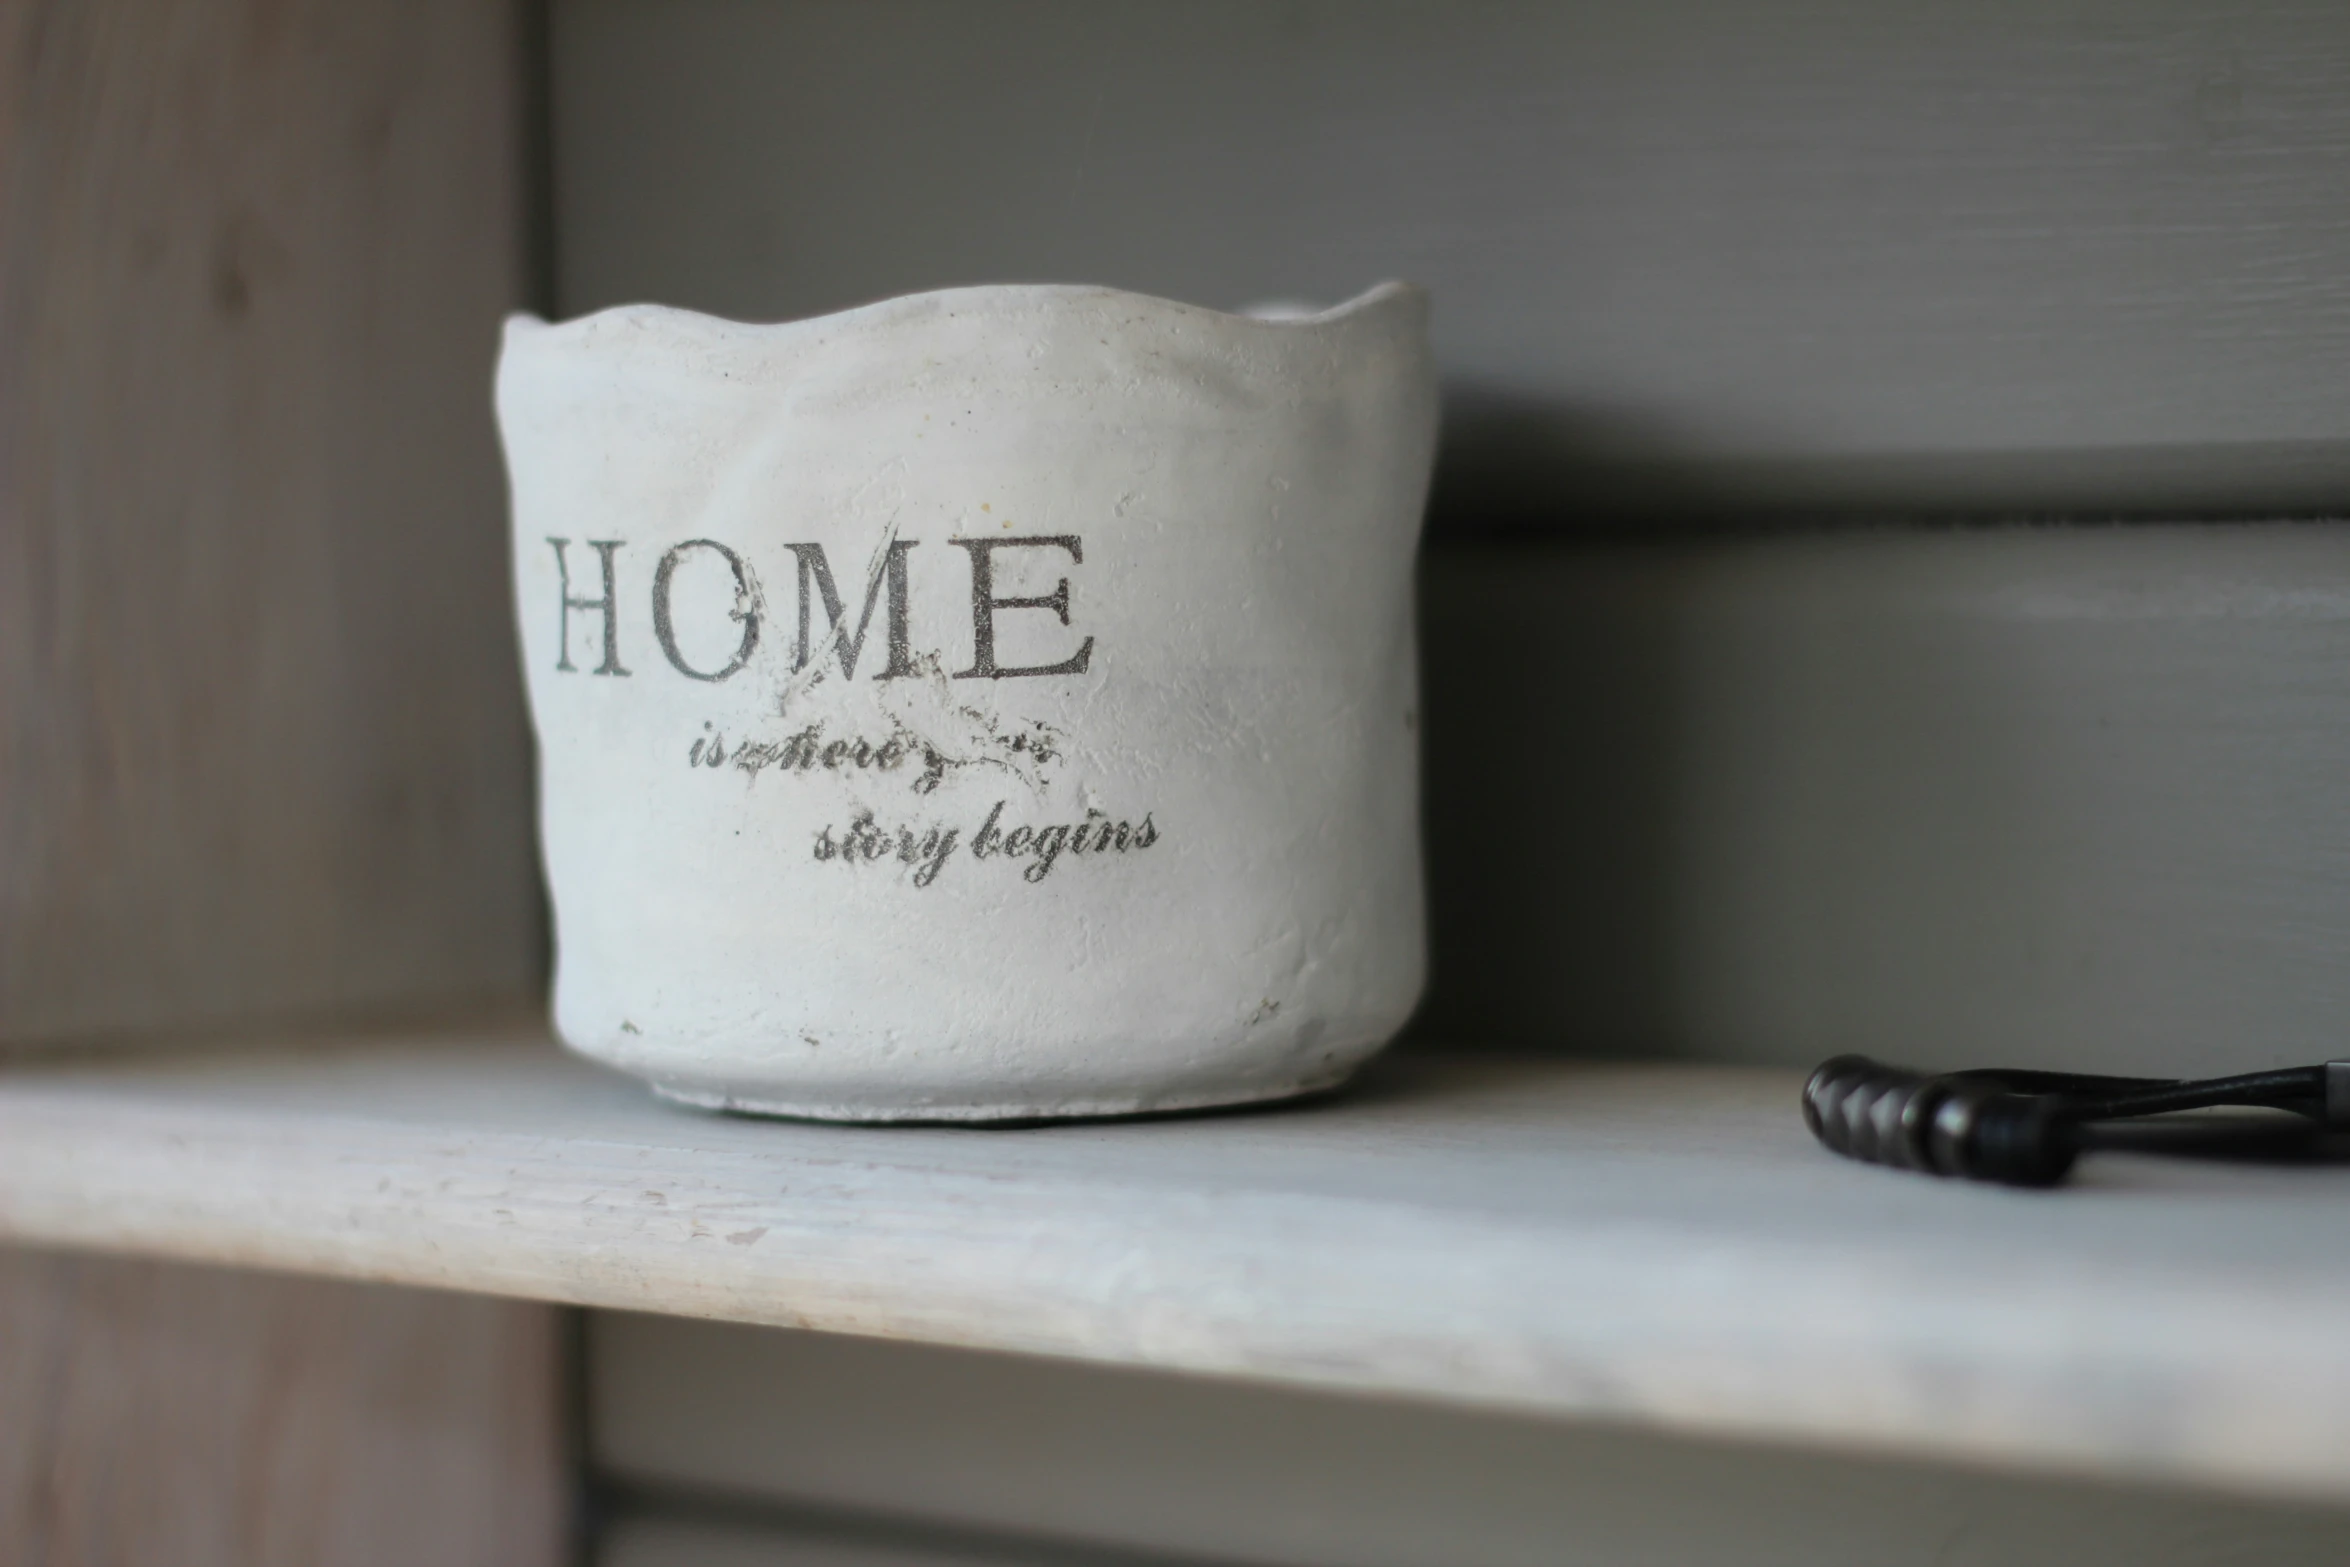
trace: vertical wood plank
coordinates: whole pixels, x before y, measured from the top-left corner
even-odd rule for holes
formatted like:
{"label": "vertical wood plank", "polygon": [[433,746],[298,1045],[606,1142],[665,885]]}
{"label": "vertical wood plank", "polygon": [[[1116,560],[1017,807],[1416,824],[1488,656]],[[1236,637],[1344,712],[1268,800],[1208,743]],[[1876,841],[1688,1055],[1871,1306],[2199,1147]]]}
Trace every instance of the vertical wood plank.
{"label": "vertical wood plank", "polygon": [[[497,322],[523,291],[522,64],[512,7],[469,0],[30,0],[0,8],[0,1044],[42,1043],[307,1014],[407,1013],[532,998],[542,966],[524,727],[503,578],[501,483],[487,396]],[[568,1470],[558,1312],[539,1306],[137,1262],[0,1252],[0,1564],[470,1564],[549,1567],[565,1555]]]}
{"label": "vertical wood plank", "polygon": [[543,941],[531,846],[528,748],[507,608],[500,475],[487,391],[498,321],[524,287],[520,34],[509,6],[468,0],[30,0],[0,9],[0,848],[0,1041],[36,1041],[281,1015],[419,1011],[534,995]]}
{"label": "vertical wood plank", "polygon": [[0,1563],[7,1567],[93,1567],[151,1563],[195,1567],[554,1567],[566,1552],[568,1458],[560,1414],[561,1317],[546,1307],[480,1298],[147,1262],[0,1249]]}

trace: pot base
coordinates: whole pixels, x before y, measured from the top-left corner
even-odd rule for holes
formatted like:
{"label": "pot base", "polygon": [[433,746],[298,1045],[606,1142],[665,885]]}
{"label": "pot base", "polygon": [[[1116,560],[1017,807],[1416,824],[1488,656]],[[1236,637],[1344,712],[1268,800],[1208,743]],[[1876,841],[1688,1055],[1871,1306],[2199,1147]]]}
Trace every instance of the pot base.
{"label": "pot base", "polygon": [[1168,1094],[1140,1094],[1054,1101],[1012,1100],[897,1106],[869,1104],[812,1103],[743,1096],[652,1082],[647,1085],[661,1099],[700,1110],[774,1118],[868,1125],[1011,1125],[1050,1121],[1110,1119],[1179,1114],[1266,1104],[1327,1092],[1345,1083],[1363,1063],[1356,1061],[1338,1069],[1282,1083]]}

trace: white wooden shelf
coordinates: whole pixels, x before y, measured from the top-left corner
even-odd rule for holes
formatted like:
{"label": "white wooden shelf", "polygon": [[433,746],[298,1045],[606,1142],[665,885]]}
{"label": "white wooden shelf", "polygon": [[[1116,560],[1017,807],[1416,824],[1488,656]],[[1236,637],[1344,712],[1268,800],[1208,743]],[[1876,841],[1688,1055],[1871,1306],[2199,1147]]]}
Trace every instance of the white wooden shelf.
{"label": "white wooden shelf", "polygon": [[14,1064],[0,1072],[0,1237],[1085,1359],[1755,1438],[2350,1499],[2350,1169],[2215,1167],[2109,1156],[2060,1193],[2023,1193],[1932,1181],[1837,1161],[1814,1148],[1795,1114],[1796,1076],[1741,1068],[1608,1067],[1465,1054],[1394,1059],[1350,1097],[1282,1112],[1006,1131],[844,1128],[708,1117],[655,1104],[632,1084],[561,1055],[537,1030]]}

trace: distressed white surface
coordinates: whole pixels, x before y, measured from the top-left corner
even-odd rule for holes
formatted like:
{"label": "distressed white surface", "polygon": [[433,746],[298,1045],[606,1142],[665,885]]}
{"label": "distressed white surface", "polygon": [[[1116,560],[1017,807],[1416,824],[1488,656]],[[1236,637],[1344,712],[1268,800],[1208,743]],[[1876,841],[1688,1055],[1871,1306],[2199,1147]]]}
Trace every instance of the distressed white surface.
{"label": "distressed white surface", "polygon": [[786,1560],[860,1567],[1020,1561],[1110,1567],[1198,1560],[1322,1567],[2105,1567],[2334,1566],[2350,1558],[2350,1509],[1901,1462],[1669,1436],[1606,1423],[1535,1419],[1039,1359],[631,1314],[589,1317],[590,1464],[633,1501],[600,1536],[604,1567],[681,1567]]}
{"label": "distressed white surface", "polygon": [[1835,1160],[1810,1144],[1788,1072],[1404,1058],[1346,1099],[1275,1113],[1001,1132],[847,1128],[710,1118],[671,1108],[538,1042],[485,1038],[188,1061],[15,1067],[0,1078],[0,1235],[1400,1395],[1499,1409],[1616,1417],[1673,1429],[2350,1497],[2350,1170],[2218,1169],[2109,1158],[2057,1195],[1932,1182]]}
{"label": "distressed white surface", "polygon": [[514,580],[540,763],[540,821],[556,934],[555,1021],[566,1043],[696,1103],[858,1120],[1124,1113],[1278,1097],[1334,1083],[1402,1027],[1424,975],[1411,581],[1437,418],[1424,293],[1391,283],[1313,317],[1268,322],[1087,286],[994,287],[919,295],[813,320],[759,327],[641,306],[553,326],[521,316],[508,323],[497,398],[514,491]]}

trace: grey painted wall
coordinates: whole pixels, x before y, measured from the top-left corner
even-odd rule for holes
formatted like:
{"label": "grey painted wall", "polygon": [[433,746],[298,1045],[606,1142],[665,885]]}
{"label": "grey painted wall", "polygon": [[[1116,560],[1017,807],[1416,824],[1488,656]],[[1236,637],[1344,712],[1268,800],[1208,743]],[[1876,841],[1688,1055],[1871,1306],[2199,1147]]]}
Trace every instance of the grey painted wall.
{"label": "grey painted wall", "polygon": [[[735,1567],[763,1560],[857,1567],[973,1567],[1014,1561],[1051,1567],[1180,1567],[1181,1562],[1330,1567],[1555,1567],[1674,1563],[1684,1567],[2026,1567],[2219,1567],[2223,1563],[2331,1564],[2350,1552],[2350,1512],[2034,1476],[2006,1475],[1708,1441],[1590,1424],[1536,1421],[950,1349],[682,1320],[595,1313],[589,1318],[590,1463],[633,1493],[605,1541],[606,1567]],[[695,1517],[713,1497],[736,1504]]]}
{"label": "grey painted wall", "polygon": [[1637,1049],[1804,1066],[1847,1049],[1923,1065],[2045,1064],[2125,1072],[2245,1070],[2338,1056],[2350,976],[2350,526],[1900,529],[1659,548],[1494,548],[1432,552],[1423,566],[1425,767],[1435,960],[1426,1034],[1617,1052]]}
{"label": "grey painted wall", "polygon": [[1614,523],[1665,513],[1736,519],[1780,510],[2328,511],[2350,502],[2350,14],[2334,0],[2091,0],[1943,5],[1857,0],[1461,4],[890,0],[554,0],[558,291],[566,312],[644,298],[759,319],[807,314],[905,290],[999,279],[1099,281],[1230,307],[1272,295],[1332,299],[1393,274],[1433,285],[1454,416],[1437,514],[1446,527]]}

